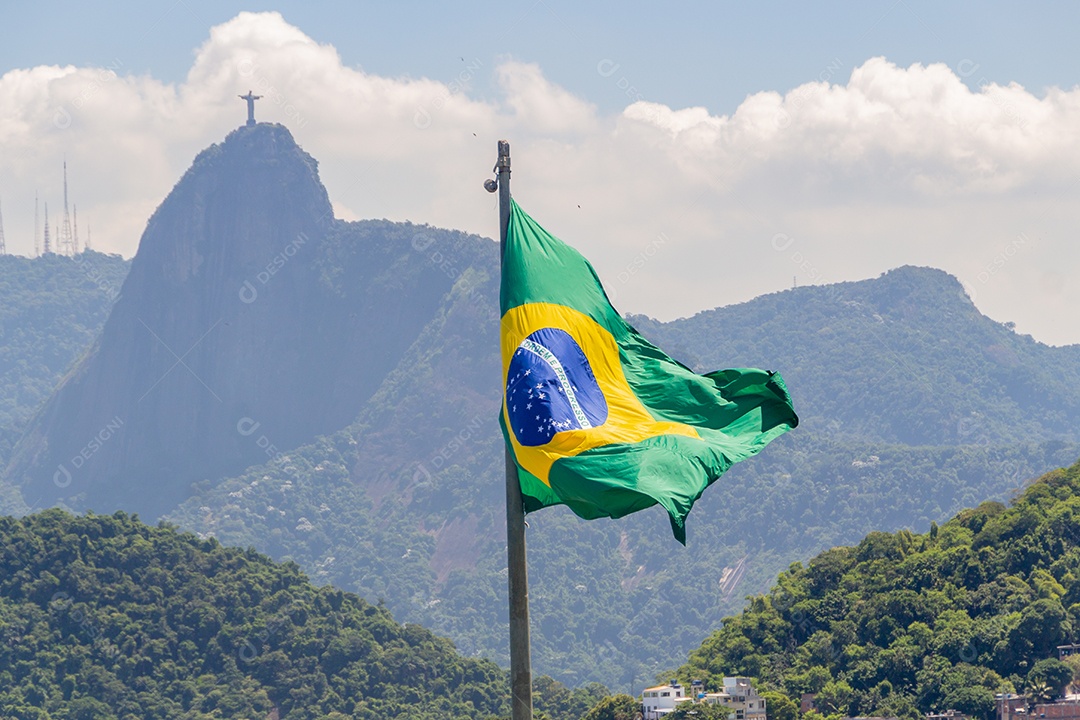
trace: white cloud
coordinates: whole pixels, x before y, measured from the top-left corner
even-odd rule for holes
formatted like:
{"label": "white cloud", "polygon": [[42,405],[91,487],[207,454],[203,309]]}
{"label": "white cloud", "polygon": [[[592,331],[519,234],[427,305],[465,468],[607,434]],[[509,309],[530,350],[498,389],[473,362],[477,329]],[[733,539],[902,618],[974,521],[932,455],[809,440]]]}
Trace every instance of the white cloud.
{"label": "white cloud", "polygon": [[520,129],[539,133],[545,135],[582,134],[595,131],[597,124],[596,108],[545,79],[538,65],[511,61],[503,62],[496,70],[500,85],[506,95],[506,102],[513,110],[512,122]]}
{"label": "white cloud", "polygon": [[[902,68],[875,57],[852,69],[837,61],[786,94],[764,90],[748,97],[728,115],[713,115],[703,108],[671,108],[642,99],[613,117],[547,80],[537,64],[463,57],[450,80],[377,76],[343,64],[335,48],[317,43],[275,13],[245,13],[211,30],[184,82],[175,85],[132,73],[119,59],[105,68],[41,67],[8,71],[0,79],[0,189],[9,249],[30,252],[34,189],[39,190],[55,226],[61,205],[60,164],[66,155],[81,226],[92,224],[97,248],[131,255],[147,219],[198,152],[244,121],[244,104],[235,96],[250,89],[265,96],[257,105],[258,119],[284,123],[317,160],[335,206],[343,216],[406,219],[493,235],[496,225],[493,199],[479,187],[493,165],[495,140],[508,137],[513,143],[515,195],[546,227],[577,245],[594,261],[622,309],[665,317],[687,314],[792,285],[870,277],[904,262],[941,267],[964,279],[983,311],[1049,343],[1080,342],[1080,286],[1068,277],[1080,260],[1072,234],[1080,222],[1080,153],[1074,129],[1080,122],[1080,89],[1049,89],[1040,97],[1017,85],[968,87],[958,72],[940,64]],[[501,96],[480,100],[470,90],[479,77],[496,77]]]}

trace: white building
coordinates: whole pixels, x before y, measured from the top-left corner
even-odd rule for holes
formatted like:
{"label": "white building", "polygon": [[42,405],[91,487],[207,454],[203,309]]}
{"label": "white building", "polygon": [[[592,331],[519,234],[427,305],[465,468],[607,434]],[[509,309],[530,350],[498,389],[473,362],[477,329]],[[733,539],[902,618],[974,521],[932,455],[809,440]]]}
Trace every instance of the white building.
{"label": "white building", "polygon": [[642,697],[642,706],[643,720],[658,720],[674,710],[677,704],[693,700],[686,693],[681,685],[674,682],[668,685],[658,686],[644,689]]}
{"label": "white building", "polygon": [[658,720],[673,711],[678,704],[689,701],[724,706],[729,712],[729,720],[766,720],[766,700],[755,691],[749,678],[741,677],[725,677],[723,681],[723,691],[714,693],[706,693],[700,681],[694,681],[692,691],[688,694],[681,685],[676,683],[644,689],[642,697],[642,720]]}
{"label": "white building", "polygon": [[752,686],[749,678],[741,677],[724,677],[724,691],[716,693],[706,693],[700,698],[701,702],[716,705],[722,705],[729,709],[729,720],[766,720],[766,700],[756,692]]}

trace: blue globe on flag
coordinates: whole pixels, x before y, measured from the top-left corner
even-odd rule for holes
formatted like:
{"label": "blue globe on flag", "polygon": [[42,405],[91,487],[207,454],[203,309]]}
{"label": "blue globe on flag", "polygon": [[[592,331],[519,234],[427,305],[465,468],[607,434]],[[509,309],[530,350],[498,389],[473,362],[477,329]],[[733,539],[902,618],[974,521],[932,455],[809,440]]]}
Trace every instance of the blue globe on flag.
{"label": "blue globe on flag", "polygon": [[521,445],[531,447],[547,444],[558,432],[596,427],[604,423],[608,415],[608,406],[584,352],[572,336],[563,330],[549,327],[535,331],[520,343],[510,362],[506,382],[506,409],[512,431]]}

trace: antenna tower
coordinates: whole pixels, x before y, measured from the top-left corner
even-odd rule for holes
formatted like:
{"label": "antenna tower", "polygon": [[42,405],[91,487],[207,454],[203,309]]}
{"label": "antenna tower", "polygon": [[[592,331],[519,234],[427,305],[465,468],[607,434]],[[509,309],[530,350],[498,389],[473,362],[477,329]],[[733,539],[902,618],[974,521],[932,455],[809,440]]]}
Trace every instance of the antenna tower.
{"label": "antenna tower", "polygon": [[63,170],[64,180],[63,184],[64,192],[64,212],[62,224],[58,232],[57,243],[57,252],[62,255],[73,256],[78,251],[74,241],[71,220],[68,205],[66,159],[63,164]]}
{"label": "antenna tower", "polygon": [[72,209],[73,213],[73,218],[72,222],[73,228],[73,246],[75,255],[79,252],[79,244],[77,220],[77,205],[73,205]]}
{"label": "antenna tower", "polygon": [[44,241],[43,254],[50,254],[52,251],[51,246],[50,231],[48,217],[48,212],[47,201],[44,204],[44,213],[45,217],[44,222]]}
{"label": "antenna tower", "polygon": [[6,254],[6,246],[3,228],[2,209],[0,207],[0,255]]}
{"label": "antenna tower", "polygon": [[86,241],[83,249],[87,251],[92,250],[91,235],[91,227],[88,223],[87,228],[87,234]]}

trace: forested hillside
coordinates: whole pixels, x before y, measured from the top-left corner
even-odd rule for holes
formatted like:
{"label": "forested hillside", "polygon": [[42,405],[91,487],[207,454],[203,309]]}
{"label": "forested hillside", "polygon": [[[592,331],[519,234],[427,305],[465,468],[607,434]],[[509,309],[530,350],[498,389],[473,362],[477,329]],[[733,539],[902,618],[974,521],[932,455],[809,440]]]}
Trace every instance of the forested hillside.
{"label": "forested hillside", "polygon": [[952,708],[983,718],[993,717],[995,692],[1027,690],[1039,698],[1057,695],[1079,666],[1065,666],[1056,659],[1056,646],[1080,637],[1080,463],[1051,472],[1030,485],[1010,506],[987,501],[926,532],[871,533],[856,546],[834,548],[781,574],[769,593],[753,598],[742,614],[729,619],[696,650],[678,673],[683,678],[702,678],[714,682],[724,674],[748,675],[796,700],[804,693],[817,693],[817,704],[822,713],[855,716],[890,714],[913,719],[930,710]]}
{"label": "forested hillside", "polygon": [[[504,672],[489,661],[461,657],[450,642],[417,625],[402,625],[383,607],[333,588],[313,586],[294,563],[277,564],[253,551],[231,548],[165,527],[152,528],[127,515],[75,517],[55,509],[21,519],[0,518],[0,717],[12,720],[209,720],[213,718],[260,718],[340,720],[347,718],[494,718],[508,714],[508,684]],[[537,678],[537,708],[553,720],[577,720],[606,690],[597,686],[571,692],[548,678]]]}
{"label": "forested hillside", "polygon": [[[717,366],[764,365],[785,373],[789,362],[798,380],[789,383],[798,409],[810,418],[755,459],[737,466],[703,496],[688,520],[688,548],[673,548],[663,513],[647,511],[616,522],[578,520],[560,508],[530,515],[529,544],[536,666],[571,684],[594,680],[626,690],[677,662],[725,617],[741,608],[746,594],[764,591],[787,564],[837,544],[853,542],[874,529],[922,528],[987,498],[1004,498],[1027,479],[1077,459],[1076,422],[1063,420],[1058,441],[1036,427],[1026,438],[983,429],[971,409],[985,407],[958,391],[933,401],[939,429],[961,422],[966,436],[941,432],[938,445],[911,445],[872,428],[919,415],[916,406],[882,405],[874,390],[888,387],[899,393],[909,380],[898,369],[893,380],[878,365],[887,356],[932,368],[935,375],[959,379],[970,365],[967,353],[935,355],[943,334],[957,343],[995,343],[1075,371],[1072,348],[1046,348],[978,314],[955,280],[936,271],[906,267],[879,279],[837,286],[834,292],[811,288],[768,296],[730,310],[716,343],[739,341]],[[226,482],[201,490],[170,517],[177,523],[230,543],[253,544],[274,556],[295,558],[317,579],[385,599],[396,615],[446,632],[465,652],[508,661],[500,624],[505,616],[505,559],[502,538],[502,450],[496,422],[497,386],[495,273],[463,271],[446,302],[349,429]],[[883,328],[867,310],[849,313],[848,297],[879,296],[882,303],[904,304],[904,291],[939,309],[936,316],[898,314]],[[817,331],[827,320],[847,338],[877,331],[892,343],[875,354]],[[845,432],[817,412],[815,401],[848,390]],[[666,337],[642,324],[678,357],[685,357],[689,331]],[[423,252],[463,268],[455,247],[439,240]],[[774,348],[780,359],[773,362],[754,349],[754,337]],[[949,380],[946,387],[971,387],[961,380]]]}
{"label": "forested hillside", "polygon": [[32,259],[13,255],[0,255],[0,468],[5,464],[12,448],[30,418],[79,356],[88,350],[104,323],[131,263],[118,256],[86,251],[73,258],[51,254]]}

